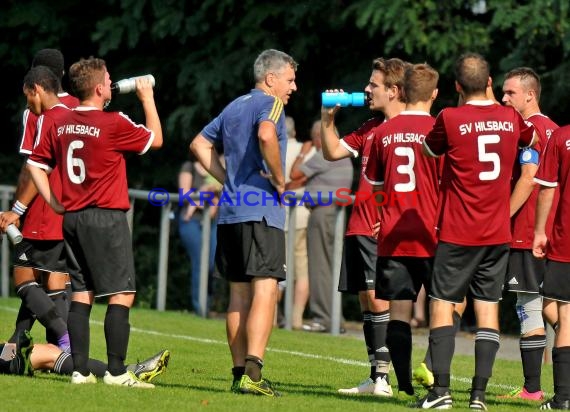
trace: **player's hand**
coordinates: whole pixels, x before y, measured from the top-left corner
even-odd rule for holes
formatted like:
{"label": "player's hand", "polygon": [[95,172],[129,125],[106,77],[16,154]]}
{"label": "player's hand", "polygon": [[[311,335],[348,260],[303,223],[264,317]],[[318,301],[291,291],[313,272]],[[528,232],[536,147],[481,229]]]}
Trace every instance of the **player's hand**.
{"label": "player's hand", "polygon": [[[321,111],[321,121],[327,122],[333,119],[338,111],[339,111],[341,107],[339,103],[333,107],[326,107],[322,106]],[[344,89],[328,89],[324,92],[331,93],[342,93]]]}
{"label": "player's hand", "polygon": [[5,232],[7,228],[10,224],[14,224],[18,227],[20,226],[19,215],[11,211],[8,211],[0,213],[0,231]]}
{"label": "player's hand", "polygon": [[278,182],[271,173],[268,173],[262,170],[261,169],[260,174],[261,176],[269,180],[272,185],[276,190],[279,197],[279,203],[281,200],[282,195],[285,191],[285,183],[283,182]]}
{"label": "player's hand", "polygon": [[532,252],[534,256],[538,259],[545,259],[548,245],[548,240],[545,234],[535,234],[532,247]]}
{"label": "player's hand", "polygon": [[147,76],[142,76],[135,79],[137,97],[142,101],[147,100],[154,100],[153,93],[153,87],[151,82]]}
{"label": "player's hand", "polygon": [[375,238],[377,238],[378,235],[380,230],[380,222],[375,222],[372,228],[372,236]]}

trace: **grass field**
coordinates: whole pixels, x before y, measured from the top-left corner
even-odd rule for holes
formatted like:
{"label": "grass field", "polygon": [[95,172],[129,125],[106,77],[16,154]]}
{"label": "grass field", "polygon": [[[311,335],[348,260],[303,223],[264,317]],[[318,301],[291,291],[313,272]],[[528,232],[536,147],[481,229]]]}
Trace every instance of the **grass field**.
{"label": "grass field", "polygon": [[[225,323],[220,320],[208,320],[177,312],[160,312],[135,308],[131,313],[131,336],[127,362],[132,362],[152,355],[162,348],[167,348],[173,353],[167,372],[156,379],[156,389],[148,390],[110,387],[100,382],[96,385],[71,385],[67,376],[39,373],[34,378],[0,375],[1,392],[0,411],[133,411],[245,411],[405,411],[409,407],[394,399],[380,399],[367,396],[354,397],[338,396],[336,388],[352,386],[367,376],[369,369],[362,340],[348,336],[335,337],[328,335],[274,330],[266,356],[264,375],[275,383],[284,396],[275,399],[233,394],[229,392],[231,381],[231,361],[225,339]],[[489,387],[488,406],[493,411],[536,410],[539,404],[520,401],[500,401],[495,398],[520,384],[522,380],[520,362],[497,360]],[[473,371],[473,357],[457,356],[452,365],[452,386],[455,408],[467,409],[469,385]],[[91,356],[106,361],[102,323],[106,306],[96,305],[91,316]],[[0,298],[0,335],[6,338],[11,335],[19,300],[15,298]],[[543,388],[552,393],[552,367],[546,365],[543,370]],[[43,342],[44,331],[41,325],[36,325],[32,332],[36,342]],[[414,365],[424,356],[418,349],[414,354]],[[420,395],[424,395],[424,389],[417,389]]]}

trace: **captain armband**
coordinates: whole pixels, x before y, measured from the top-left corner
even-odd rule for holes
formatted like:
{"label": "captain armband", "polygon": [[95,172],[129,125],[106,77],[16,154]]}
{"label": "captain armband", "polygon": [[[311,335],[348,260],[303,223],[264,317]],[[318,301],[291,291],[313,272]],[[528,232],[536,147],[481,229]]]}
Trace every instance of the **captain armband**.
{"label": "captain armband", "polygon": [[27,209],[27,206],[20,202],[21,201],[16,200],[11,210],[19,216],[23,216],[25,213]]}
{"label": "captain armband", "polygon": [[539,152],[532,148],[527,148],[522,150],[521,151],[519,157],[519,163],[522,165],[529,164],[533,164],[538,165],[539,163]]}

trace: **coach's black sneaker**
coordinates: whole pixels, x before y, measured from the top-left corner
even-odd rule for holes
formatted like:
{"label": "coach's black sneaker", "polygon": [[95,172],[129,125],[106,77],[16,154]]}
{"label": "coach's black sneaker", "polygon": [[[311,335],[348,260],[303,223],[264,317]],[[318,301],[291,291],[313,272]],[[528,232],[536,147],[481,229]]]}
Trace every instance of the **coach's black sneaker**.
{"label": "coach's black sneaker", "polygon": [[15,356],[11,361],[10,366],[10,370],[12,374],[33,376],[34,372],[30,358],[33,347],[33,340],[28,330],[24,330],[17,336]]}
{"label": "coach's black sneaker", "polygon": [[486,411],[488,410],[485,403],[485,399],[484,396],[478,395],[471,395],[469,406],[470,409]]}
{"label": "coach's black sneaker", "polygon": [[262,395],[272,397],[278,397],[282,395],[273,389],[271,382],[267,380],[262,378],[257,382],[252,381],[248,375],[244,374],[241,379],[239,385],[239,389],[241,393],[246,394]]}
{"label": "coach's black sneaker", "polygon": [[542,404],[539,409],[542,410],[570,410],[570,400],[558,401],[554,397],[548,401]]}
{"label": "coach's black sneaker", "polygon": [[450,393],[447,391],[441,395],[437,394],[434,390],[429,390],[427,395],[421,399],[415,404],[415,408],[424,409],[452,409],[452,399]]}

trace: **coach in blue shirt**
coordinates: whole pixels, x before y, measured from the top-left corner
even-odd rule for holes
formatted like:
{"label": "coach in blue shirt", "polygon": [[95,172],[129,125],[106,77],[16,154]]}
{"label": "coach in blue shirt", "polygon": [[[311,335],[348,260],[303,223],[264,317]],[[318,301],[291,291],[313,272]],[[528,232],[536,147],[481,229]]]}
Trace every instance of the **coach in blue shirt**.
{"label": "coach in blue shirt", "polygon": [[[261,375],[265,350],[272,330],[278,291],[277,282],[285,278],[285,243],[284,234],[285,210],[278,202],[284,191],[284,172],[286,141],[285,115],[283,109],[293,92],[297,90],[295,79],[297,64],[289,55],[277,50],[270,49],[262,52],[254,63],[255,88],[234,100],[194,138],[190,148],[207,171],[224,185],[220,198],[218,220],[216,262],[218,269],[230,283],[230,298],[226,321],[227,335],[233,362],[232,374],[234,378],[231,388],[233,392],[272,396],[279,395]],[[213,146],[222,143],[226,161],[226,168],[221,164]]]}

